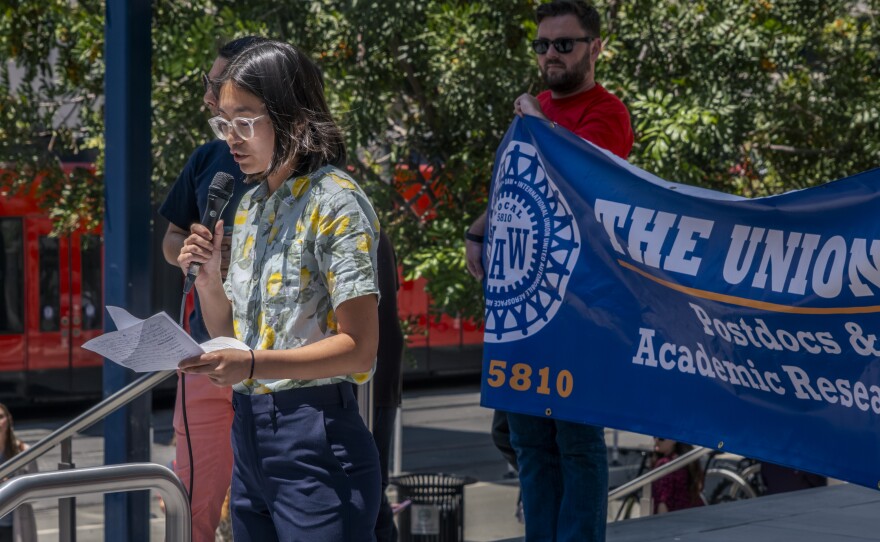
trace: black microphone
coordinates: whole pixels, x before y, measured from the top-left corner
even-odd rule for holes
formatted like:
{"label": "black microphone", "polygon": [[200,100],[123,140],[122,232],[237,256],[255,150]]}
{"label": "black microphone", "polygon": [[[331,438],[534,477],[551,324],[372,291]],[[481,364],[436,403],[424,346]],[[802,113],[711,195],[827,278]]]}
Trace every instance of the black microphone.
{"label": "black microphone", "polygon": [[[203,216],[201,222],[213,235],[214,229],[233,193],[234,179],[230,174],[223,172],[218,172],[213,178],[208,190],[208,195],[206,208]],[[185,295],[189,293],[200,270],[201,264],[193,262],[188,268],[183,291]]]}

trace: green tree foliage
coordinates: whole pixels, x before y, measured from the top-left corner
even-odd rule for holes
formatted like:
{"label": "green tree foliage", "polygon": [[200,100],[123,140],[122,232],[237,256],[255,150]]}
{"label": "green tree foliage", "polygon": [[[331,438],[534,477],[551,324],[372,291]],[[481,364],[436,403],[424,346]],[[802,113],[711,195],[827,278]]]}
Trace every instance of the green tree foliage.
{"label": "green tree foliage", "polygon": [[639,141],[631,161],[665,178],[754,197],[810,186],[876,167],[880,156],[879,77],[880,69],[880,36],[876,20],[880,12],[877,1],[779,1],[761,0],[741,1],[653,2],[640,0],[633,2],[609,2],[612,14],[609,24],[611,32],[600,78],[614,83],[631,109]]}
{"label": "green tree foliage", "polygon": [[[433,298],[449,312],[480,317],[479,286],[465,275],[462,231],[485,206],[494,152],[510,121],[513,101],[520,92],[542,90],[528,43],[535,31],[534,0],[439,1],[363,0],[304,2],[297,0],[155,0],[153,27],[153,173],[155,198],[160,199],[192,150],[210,136],[201,107],[201,72],[206,71],[220,42],[252,32],[287,40],[307,50],[324,70],[329,101],[348,134],[351,166],[372,195],[409,276],[426,276]],[[878,0],[725,0],[699,1],[603,0],[595,3],[604,16],[605,49],[598,65],[598,79],[629,105],[638,139],[630,161],[665,178],[749,196],[759,196],[809,186],[875,167],[880,157],[880,33],[877,29]],[[0,177],[0,190],[45,172],[41,187],[61,227],[94,223],[100,216],[102,170],[103,3],[93,0],[0,0],[0,56],[25,70],[24,84],[11,88],[8,64],[0,67],[0,159],[19,174]],[[97,172],[78,172],[74,179],[59,174],[58,157],[94,148]],[[432,212],[416,214],[418,199],[431,202]]]}
{"label": "green tree foliage", "polygon": [[[527,49],[533,5],[530,1],[493,0],[481,2],[382,2],[354,4],[322,26],[324,38],[331,36],[326,51],[317,52],[328,74],[328,87],[336,96],[342,119],[350,135],[350,148],[359,150],[354,164],[361,178],[367,181],[383,212],[386,226],[395,235],[396,247],[409,276],[427,276],[430,290],[438,304],[480,317],[478,284],[467,276],[463,255],[463,234],[467,223],[485,209],[487,189],[496,148],[510,122],[513,98],[534,83],[536,70]],[[430,201],[433,212],[420,218],[410,210],[418,199]],[[409,198],[405,201],[394,187],[409,188]]]}
{"label": "green tree foliage", "polygon": [[[103,12],[97,2],[81,2],[78,10],[72,10],[66,0],[48,0],[43,2],[0,2],[0,59],[11,60],[0,64],[0,162],[6,166],[0,174],[0,189],[11,189],[39,178],[38,191],[43,198],[51,215],[58,220],[60,227],[92,226],[101,200],[101,186],[89,170],[77,170],[69,178],[61,173],[59,155],[79,155],[81,150],[101,144],[100,114],[97,107],[103,89]],[[18,84],[10,75],[18,71]]]}

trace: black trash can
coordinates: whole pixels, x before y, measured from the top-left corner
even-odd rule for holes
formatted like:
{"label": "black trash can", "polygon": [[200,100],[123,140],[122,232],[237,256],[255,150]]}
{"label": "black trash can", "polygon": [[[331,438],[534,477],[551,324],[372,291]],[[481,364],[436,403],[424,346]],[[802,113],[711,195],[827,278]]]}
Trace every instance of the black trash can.
{"label": "black trash can", "polygon": [[464,487],[477,481],[474,478],[438,473],[419,473],[392,478],[390,482],[397,487],[398,502],[411,501],[411,505],[400,512],[398,520],[400,542],[464,542]]}

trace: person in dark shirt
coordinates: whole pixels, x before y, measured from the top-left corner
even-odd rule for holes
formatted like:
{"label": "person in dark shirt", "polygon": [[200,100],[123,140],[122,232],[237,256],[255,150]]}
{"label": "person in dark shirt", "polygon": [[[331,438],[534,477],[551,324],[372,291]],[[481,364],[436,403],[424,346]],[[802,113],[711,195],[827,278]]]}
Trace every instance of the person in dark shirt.
{"label": "person in dark shirt", "polygon": [[389,459],[396,414],[401,402],[402,378],[402,363],[404,340],[398,315],[397,292],[399,288],[396,257],[391,241],[384,231],[380,231],[377,259],[377,272],[380,295],[378,310],[379,324],[379,339],[375,373],[373,377],[373,392],[374,416],[373,433],[379,454],[382,482],[382,499],[375,531],[377,542],[396,542],[399,537],[393,519],[393,514],[385,492],[389,483]]}

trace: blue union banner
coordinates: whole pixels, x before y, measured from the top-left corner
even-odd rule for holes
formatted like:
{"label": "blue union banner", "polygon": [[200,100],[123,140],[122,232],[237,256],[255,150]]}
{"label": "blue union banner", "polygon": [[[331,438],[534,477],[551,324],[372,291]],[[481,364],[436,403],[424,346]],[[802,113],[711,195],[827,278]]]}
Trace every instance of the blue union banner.
{"label": "blue union banner", "polygon": [[880,210],[880,169],[813,188],[760,199],[747,199],[665,181],[624,162],[550,123],[527,117],[514,122],[500,146],[493,175],[484,255],[486,318],[482,405],[499,409],[623,429],[713,447],[877,488],[880,483]]}

